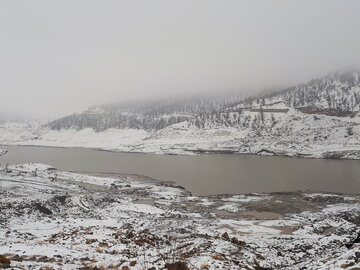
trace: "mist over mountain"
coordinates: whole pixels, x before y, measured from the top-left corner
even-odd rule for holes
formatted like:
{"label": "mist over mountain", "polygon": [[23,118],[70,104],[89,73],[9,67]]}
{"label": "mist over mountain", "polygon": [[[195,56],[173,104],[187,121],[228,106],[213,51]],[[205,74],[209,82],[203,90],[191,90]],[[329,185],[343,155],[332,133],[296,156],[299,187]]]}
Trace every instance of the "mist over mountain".
{"label": "mist over mountain", "polygon": [[0,122],[1,124],[9,122],[21,122],[32,121],[35,120],[31,117],[26,117],[22,115],[19,115],[6,112],[2,111],[0,111]]}
{"label": "mist over mountain", "polygon": [[78,0],[74,1],[8,0],[0,3],[0,269],[57,269],[188,270],[343,269],[360,270],[360,15],[360,0],[201,0],[130,0]]}
{"label": "mist over mountain", "polygon": [[308,113],[314,113],[343,116],[348,116],[359,111],[360,107],[360,70],[352,70],[332,73],[321,78],[317,78],[305,83],[279,90],[267,92],[246,97],[244,95],[220,96],[207,96],[192,98],[169,99],[147,102],[117,103],[94,106],[79,114],[73,114],[50,122],[46,126],[53,130],[69,129],[73,128],[79,130],[86,128],[92,128],[96,131],[103,131],[110,128],[127,129],[141,129],[149,131],[156,131],[178,123],[186,121],[200,128],[219,126],[228,127],[247,127],[249,121],[243,110],[247,108],[258,108],[276,103],[282,102],[287,106]]}

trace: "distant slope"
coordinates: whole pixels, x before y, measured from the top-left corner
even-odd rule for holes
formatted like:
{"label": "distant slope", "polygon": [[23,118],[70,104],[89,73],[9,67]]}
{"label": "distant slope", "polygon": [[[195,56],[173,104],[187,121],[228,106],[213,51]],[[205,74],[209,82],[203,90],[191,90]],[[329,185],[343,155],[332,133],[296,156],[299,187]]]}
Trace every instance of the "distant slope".
{"label": "distant slope", "polygon": [[44,126],[28,126],[16,124],[0,124],[0,144],[37,145],[72,147],[89,147],[121,151],[166,154],[187,154],[208,152],[290,156],[320,158],[343,158],[360,159],[360,123],[359,110],[360,92],[359,71],[351,71],[332,74],[303,84],[278,91],[258,95],[244,99],[239,97],[182,99],[143,103],[102,105],[91,107],[87,111],[62,118],[49,123]]}
{"label": "distant slope", "polygon": [[322,78],[314,79],[307,83],[291,87],[275,92],[256,97],[251,97],[241,102],[239,107],[245,106],[258,106],[263,103],[273,103],[279,100],[283,101],[289,106],[294,108],[313,107],[324,109],[332,109],[340,111],[357,112],[360,110],[360,73],[359,69],[354,71],[340,72],[332,73]]}
{"label": "distant slope", "polygon": [[0,124],[2,124],[10,122],[20,122],[24,120],[20,117],[12,114],[10,114],[0,111]]}
{"label": "distant slope", "polygon": [[57,130],[74,128],[78,130],[85,128],[92,128],[97,131],[103,131],[110,128],[127,129],[141,129],[149,131],[159,130],[177,123],[185,121],[191,121],[196,118],[199,114],[218,111],[222,108],[240,101],[242,99],[238,96],[230,97],[219,97],[176,99],[171,99],[152,102],[126,103],[117,103],[90,107],[89,109],[79,114],[75,114],[58,119],[51,122],[45,125],[51,129]]}
{"label": "distant slope", "polygon": [[255,96],[244,99],[238,96],[222,98],[202,98],[171,100],[143,103],[119,103],[106,105],[94,106],[79,114],[75,114],[50,122],[46,126],[54,130],[69,129],[73,128],[79,130],[86,128],[92,128],[96,131],[103,131],[110,128],[125,129],[141,129],[149,131],[156,131],[184,121],[194,124],[200,128],[223,127],[247,127],[249,120],[243,113],[243,108],[257,108],[261,106],[272,105],[282,101],[289,107],[297,109],[303,112],[312,114],[316,113],[337,116],[350,116],[360,111],[360,91],[359,70],[349,72],[339,72],[296,86],[275,92]]}

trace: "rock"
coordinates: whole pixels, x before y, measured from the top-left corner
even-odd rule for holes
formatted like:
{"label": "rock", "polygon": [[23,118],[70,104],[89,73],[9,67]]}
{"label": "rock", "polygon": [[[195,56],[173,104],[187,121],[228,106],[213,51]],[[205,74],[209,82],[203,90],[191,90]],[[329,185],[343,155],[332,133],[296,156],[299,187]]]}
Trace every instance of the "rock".
{"label": "rock", "polygon": [[21,262],[24,260],[19,256],[19,255],[15,255],[9,259],[12,261]]}
{"label": "rock", "polygon": [[4,256],[0,255],[0,270],[1,268],[5,269],[10,267],[11,263],[11,261]]}
{"label": "rock", "polygon": [[260,254],[259,253],[255,253],[256,258],[263,260],[265,260],[265,258]]}
{"label": "rock", "polygon": [[86,230],[85,230],[84,234],[93,235],[93,231],[90,230],[92,229],[88,229]]}
{"label": "rock", "polygon": [[349,267],[354,265],[354,263],[352,262],[350,263],[342,264],[338,267],[345,269]]}
{"label": "rock", "polygon": [[222,236],[222,238],[227,239],[229,239],[229,236],[227,232],[225,232]]}
{"label": "rock", "polygon": [[85,243],[87,244],[91,244],[97,242],[97,240],[95,239],[86,239]]}
{"label": "rock", "polygon": [[135,239],[135,244],[139,246],[143,246],[144,245],[144,241],[143,241],[140,239],[136,240]]}
{"label": "rock", "polygon": [[355,252],[356,261],[357,263],[360,262],[360,252]]}
{"label": "rock", "polygon": [[123,239],[122,239],[119,241],[123,244],[129,244],[131,241]]}
{"label": "rock", "polygon": [[52,215],[52,211],[39,203],[36,203],[35,206],[36,209],[40,212],[47,215]]}
{"label": "rock", "polygon": [[354,244],[359,243],[360,243],[360,232],[355,239],[349,243],[345,244],[345,246],[349,249],[351,249],[352,248]]}
{"label": "rock", "polygon": [[309,198],[306,199],[313,202],[322,203],[326,203],[330,204],[341,203],[345,202],[345,200],[344,198],[340,196],[328,195],[325,195],[321,196],[317,196]]}
{"label": "rock", "polygon": [[239,240],[235,237],[231,238],[231,243],[235,244],[236,245],[245,246],[246,244],[246,242]]}
{"label": "rock", "polygon": [[219,261],[225,261],[225,258],[222,257],[217,255],[213,255],[212,258]]}
{"label": "rock", "polygon": [[124,266],[123,265],[122,270],[129,270],[131,269],[127,266]]}
{"label": "rock", "polygon": [[38,259],[34,256],[31,257],[30,258],[29,256],[28,261],[31,261],[36,262],[37,260]]}
{"label": "rock", "polygon": [[36,260],[39,262],[48,262],[48,257],[47,256],[43,256],[39,258]]}
{"label": "rock", "polygon": [[186,263],[184,262],[176,262],[174,263],[170,263],[172,264],[167,263],[165,264],[165,268],[169,270],[189,270],[189,269]]}
{"label": "rock", "polygon": [[126,235],[126,238],[130,239],[128,238],[133,238],[134,237],[134,233],[131,231]]}
{"label": "rock", "polygon": [[104,242],[101,242],[101,244],[100,242],[98,246],[101,247],[108,247],[109,246],[108,243]]}
{"label": "rock", "polygon": [[55,201],[59,201],[63,206],[65,204],[66,200],[69,196],[67,195],[57,195],[59,196],[54,196],[53,200],[54,199]]}
{"label": "rock", "polygon": [[2,255],[0,255],[0,263],[9,264],[11,264],[11,261],[9,259]]}
{"label": "rock", "polygon": [[131,266],[134,266],[138,263],[136,261],[132,261],[128,264]]}
{"label": "rock", "polygon": [[11,261],[4,256],[0,255],[0,263],[7,264],[11,264]]}
{"label": "rock", "polygon": [[8,264],[4,264],[0,263],[0,269],[5,269],[10,268],[12,267]]}

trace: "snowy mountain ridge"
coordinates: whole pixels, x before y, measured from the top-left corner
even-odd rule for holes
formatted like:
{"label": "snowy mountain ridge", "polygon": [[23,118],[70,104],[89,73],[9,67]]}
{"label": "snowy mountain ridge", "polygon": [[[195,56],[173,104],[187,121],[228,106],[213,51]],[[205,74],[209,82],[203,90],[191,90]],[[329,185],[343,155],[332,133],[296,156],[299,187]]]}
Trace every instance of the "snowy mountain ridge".
{"label": "snowy mountain ridge", "polygon": [[277,91],[245,98],[236,95],[224,98],[214,97],[172,100],[165,100],[153,102],[125,103],[118,103],[91,107],[82,113],[70,115],[53,121],[47,124],[50,129],[57,130],[73,128],[80,130],[84,128],[92,128],[96,131],[102,131],[112,128],[142,129],[148,131],[157,131],[175,124],[186,121],[199,127],[204,128],[209,126],[240,127],[247,121],[244,110],[254,108],[267,107],[271,105],[280,104],[284,107],[290,107],[308,113],[327,114],[337,116],[352,116],[360,111],[360,95],[359,70],[345,73],[336,72],[319,79],[314,79],[307,83]]}
{"label": "snowy mountain ridge", "polygon": [[[359,71],[343,72],[339,72],[330,74],[322,78],[314,79],[307,83],[292,87],[273,93],[263,96],[263,102],[269,103],[270,102],[280,100],[284,101],[287,105],[295,108],[314,107],[325,109],[333,109],[342,111],[359,112],[360,108],[360,94]],[[253,105],[259,105],[259,102],[257,102],[253,99]]]}

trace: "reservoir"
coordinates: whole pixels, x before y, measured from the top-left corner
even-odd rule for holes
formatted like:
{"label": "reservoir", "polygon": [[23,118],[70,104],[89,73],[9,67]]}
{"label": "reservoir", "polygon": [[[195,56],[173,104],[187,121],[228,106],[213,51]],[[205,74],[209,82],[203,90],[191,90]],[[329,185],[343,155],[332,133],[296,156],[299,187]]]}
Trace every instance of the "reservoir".
{"label": "reservoir", "polygon": [[122,153],[83,148],[63,148],[20,146],[0,146],[9,152],[0,158],[0,164],[42,163],[51,165],[60,170],[94,173],[134,174],[147,176],[162,181],[171,181],[184,187],[195,195],[234,194],[243,193],[297,191],[317,191],[341,193],[360,193],[360,160],[341,160],[307,159],[267,156],[219,154],[183,155],[163,155],[132,153]]}

